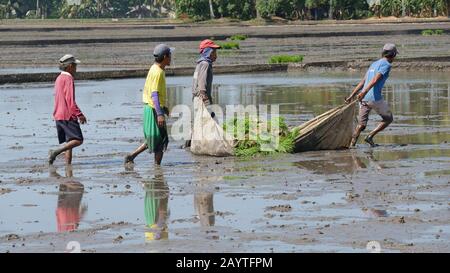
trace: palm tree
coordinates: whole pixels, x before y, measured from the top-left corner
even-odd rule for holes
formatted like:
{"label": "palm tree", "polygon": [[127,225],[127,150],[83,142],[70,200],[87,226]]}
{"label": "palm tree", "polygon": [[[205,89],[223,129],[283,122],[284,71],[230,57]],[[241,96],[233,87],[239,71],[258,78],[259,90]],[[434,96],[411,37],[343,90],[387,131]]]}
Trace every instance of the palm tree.
{"label": "palm tree", "polygon": [[7,1],[6,3],[2,4],[0,4],[0,18],[2,18],[9,19],[15,12],[15,11],[11,3],[11,1]]}
{"label": "palm tree", "polygon": [[97,17],[103,16],[108,13],[110,12],[111,6],[111,1],[109,0],[96,0],[96,5]]}
{"label": "palm tree", "polygon": [[147,7],[146,5],[141,3],[142,4],[135,5],[137,6],[130,7],[130,11],[126,13],[128,14],[127,15],[135,16],[140,19],[142,18],[150,15],[150,11]]}

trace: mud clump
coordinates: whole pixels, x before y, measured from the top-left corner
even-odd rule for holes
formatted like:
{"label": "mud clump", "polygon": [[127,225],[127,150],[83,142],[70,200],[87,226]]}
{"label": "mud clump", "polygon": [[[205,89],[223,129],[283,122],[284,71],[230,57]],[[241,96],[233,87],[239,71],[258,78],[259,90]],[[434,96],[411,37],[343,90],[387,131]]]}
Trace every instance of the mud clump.
{"label": "mud clump", "polygon": [[24,178],[20,178],[16,180],[16,183],[19,184],[29,184],[33,183],[33,180],[32,179]]}
{"label": "mud clump", "polygon": [[123,241],[124,237],[120,235],[114,239],[113,242],[116,243],[121,243]]}
{"label": "mud clump", "polygon": [[296,200],[297,198],[295,194],[289,194],[284,192],[280,194],[271,194],[263,198],[266,199],[284,200],[287,201]]}
{"label": "mud clump", "polygon": [[14,191],[8,188],[0,188],[0,195],[6,194],[11,192]]}
{"label": "mud clump", "polygon": [[287,204],[286,205],[282,205],[272,206],[266,207],[265,211],[271,211],[284,212],[288,212],[292,211],[292,209],[291,205]]}
{"label": "mud clump", "polygon": [[347,193],[346,197],[348,201],[352,201],[360,197],[360,196],[359,194],[351,193]]}
{"label": "mud clump", "polygon": [[16,234],[10,234],[6,235],[6,237],[7,241],[18,240],[20,239],[20,236]]}

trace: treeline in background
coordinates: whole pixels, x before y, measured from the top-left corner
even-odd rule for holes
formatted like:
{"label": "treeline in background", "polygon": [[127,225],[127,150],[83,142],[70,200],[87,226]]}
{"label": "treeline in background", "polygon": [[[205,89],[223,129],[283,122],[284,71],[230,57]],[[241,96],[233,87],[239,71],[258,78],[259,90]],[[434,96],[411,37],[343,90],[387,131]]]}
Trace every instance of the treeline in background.
{"label": "treeline in background", "polygon": [[258,18],[267,19],[276,17],[291,20],[313,20],[332,19],[336,20],[359,19],[371,17],[428,17],[449,16],[450,0],[0,0],[0,19],[25,18],[151,18],[170,18],[189,19],[197,21],[210,19],[229,18],[241,20],[250,20]]}

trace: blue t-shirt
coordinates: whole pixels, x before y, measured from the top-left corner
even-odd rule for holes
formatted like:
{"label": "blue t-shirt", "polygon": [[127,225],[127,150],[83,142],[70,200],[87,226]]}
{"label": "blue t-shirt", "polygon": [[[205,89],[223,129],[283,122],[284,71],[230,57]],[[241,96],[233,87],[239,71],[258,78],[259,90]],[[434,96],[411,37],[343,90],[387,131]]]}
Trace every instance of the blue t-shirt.
{"label": "blue t-shirt", "polygon": [[382,78],[375,84],[373,88],[368,91],[366,95],[363,99],[363,101],[378,101],[383,99],[382,94],[382,90],[387,79],[388,79],[390,71],[392,66],[386,59],[383,58],[371,64],[366,74],[366,78],[364,88],[368,85],[375,76],[379,73],[382,75]]}

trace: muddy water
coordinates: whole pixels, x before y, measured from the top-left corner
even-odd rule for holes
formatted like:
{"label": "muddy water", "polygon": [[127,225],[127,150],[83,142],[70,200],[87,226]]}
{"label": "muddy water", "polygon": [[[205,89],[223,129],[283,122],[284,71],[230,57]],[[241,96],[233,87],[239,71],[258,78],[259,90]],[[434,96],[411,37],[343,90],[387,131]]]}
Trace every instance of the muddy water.
{"label": "muddy water", "polygon": [[[361,143],[356,149],[347,151],[327,151],[249,159],[199,157],[179,148],[180,142],[172,141],[161,168],[154,168],[152,157],[146,153],[137,158],[134,169],[124,169],[122,162],[123,156],[137,146],[142,139],[141,118],[141,90],[144,79],[85,82],[77,83],[77,101],[89,120],[82,130],[86,139],[82,148],[76,149],[73,168],[65,168],[60,157],[52,169],[45,165],[47,150],[57,144],[56,133],[51,117],[53,100],[51,84],[0,86],[0,112],[2,119],[0,126],[0,251],[22,252],[47,251],[64,252],[68,241],[80,241],[82,251],[91,252],[123,251],[128,252],[222,251],[267,252],[366,252],[366,244],[373,240],[379,241],[384,252],[450,251],[449,197],[450,193],[450,80],[447,75],[436,73],[393,73],[386,87],[385,97],[393,110],[395,123],[376,138],[381,147],[372,149]],[[270,74],[216,76],[214,94],[219,104],[278,104],[289,125],[297,125],[341,103],[361,75],[357,73],[317,74],[280,73]],[[190,77],[168,78],[169,106],[190,102]],[[368,127],[373,129],[379,117],[372,115]]]}

